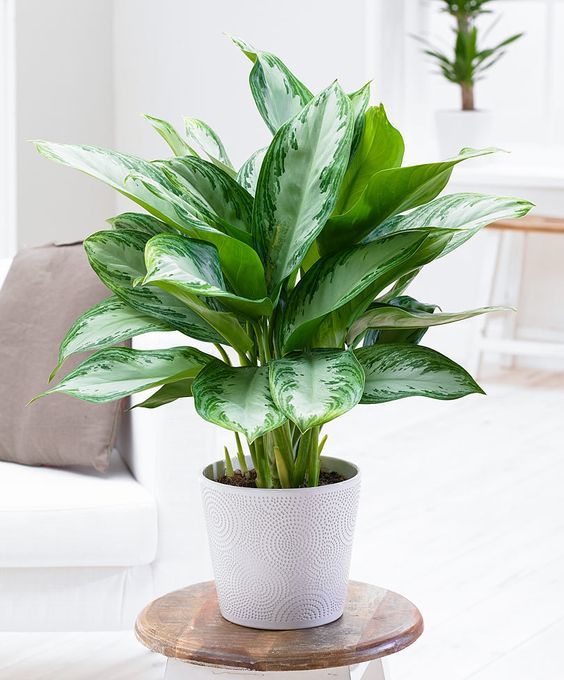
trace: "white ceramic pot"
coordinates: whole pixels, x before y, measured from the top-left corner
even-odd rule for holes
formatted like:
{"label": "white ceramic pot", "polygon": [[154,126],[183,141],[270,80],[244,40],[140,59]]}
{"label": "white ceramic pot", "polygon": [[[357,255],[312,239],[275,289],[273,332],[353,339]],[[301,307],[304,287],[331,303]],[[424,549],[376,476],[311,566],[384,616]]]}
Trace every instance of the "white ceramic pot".
{"label": "white ceramic pot", "polygon": [[480,148],[492,146],[492,115],[489,111],[477,110],[473,111],[451,110],[441,110],[436,112],[436,122],[440,153],[442,158],[449,158],[455,156],[463,147]]}
{"label": "white ceramic pot", "polygon": [[224,618],[234,623],[254,628],[274,630],[310,628],[332,622],[342,615],[346,597],[351,553],[360,486],[360,474],[357,467],[340,459],[321,457],[322,467],[339,472],[347,478],[343,482],[312,488],[284,489],[259,489],[230,486],[213,481],[223,474],[223,462],[218,462],[204,469],[202,479],[202,495],[220,611]]}

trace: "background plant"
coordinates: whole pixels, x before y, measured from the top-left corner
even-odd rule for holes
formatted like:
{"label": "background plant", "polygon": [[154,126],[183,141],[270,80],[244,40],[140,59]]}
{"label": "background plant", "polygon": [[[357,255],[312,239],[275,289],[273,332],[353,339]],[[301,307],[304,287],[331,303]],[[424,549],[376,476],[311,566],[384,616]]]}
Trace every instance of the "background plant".
{"label": "background plant", "polygon": [[439,0],[443,6],[443,11],[451,15],[455,21],[455,42],[452,56],[438,48],[433,46],[429,41],[422,41],[426,46],[424,52],[435,60],[442,74],[447,80],[460,86],[461,90],[462,110],[475,110],[474,93],[475,82],[483,78],[483,74],[497,62],[505,53],[505,48],[523,35],[522,33],[513,35],[490,47],[482,47],[480,43],[479,32],[476,21],[480,15],[492,12],[491,5],[494,0]]}
{"label": "background plant", "polygon": [[[348,96],[336,81],[315,96],[276,56],[234,40],[251,61],[250,88],[260,114],[274,136],[268,148],[256,150],[237,172],[217,134],[202,121],[186,118],[183,136],[167,122],[147,115],[147,120],[171,147],[172,157],[151,162],[98,147],[35,142],[41,155],[83,171],[109,184],[147,211],[124,213],[109,220],[110,228],[89,236],[84,243],[91,266],[113,295],[80,316],[63,340],[55,373],[68,356],[78,352],[98,350],[45,393],[63,392],[91,402],[104,402],[158,387],[140,406],[152,408],[193,395],[197,412],[206,420],[235,432],[235,464],[226,450],[226,470],[231,474],[234,464],[246,473],[245,452],[250,453],[260,487],[318,485],[323,425],[361,403],[379,403],[415,395],[451,400],[482,390],[462,367],[434,350],[418,345],[428,328],[485,313],[493,307],[448,314],[403,294],[424,265],[455,250],[492,220],[524,216],[530,208],[528,201],[467,193],[439,196],[457,163],[495,151],[463,149],[455,159],[402,168],[404,144],[400,133],[390,124],[382,106],[369,106],[369,83]],[[145,332],[174,330],[208,344],[209,352],[185,345],[162,350],[136,350],[115,345]]]}

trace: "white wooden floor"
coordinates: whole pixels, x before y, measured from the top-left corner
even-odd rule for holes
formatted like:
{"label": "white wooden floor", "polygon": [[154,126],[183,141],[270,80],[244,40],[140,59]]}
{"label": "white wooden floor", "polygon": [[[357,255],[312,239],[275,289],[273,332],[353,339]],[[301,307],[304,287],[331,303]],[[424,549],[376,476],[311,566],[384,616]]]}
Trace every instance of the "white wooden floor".
{"label": "white wooden floor", "polygon": [[[330,426],[336,444],[332,448],[359,462],[363,472],[363,490],[352,576],[400,591],[418,604],[427,625],[422,638],[412,647],[390,659],[391,680],[563,680],[562,644],[564,629],[564,376],[528,372],[498,375],[481,381],[490,394],[452,402],[411,399],[375,407],[360,407]],[[128,633],[87,634],[0,634],[0,680],[155,680],[162,677],[163,660],[144,651]]]}

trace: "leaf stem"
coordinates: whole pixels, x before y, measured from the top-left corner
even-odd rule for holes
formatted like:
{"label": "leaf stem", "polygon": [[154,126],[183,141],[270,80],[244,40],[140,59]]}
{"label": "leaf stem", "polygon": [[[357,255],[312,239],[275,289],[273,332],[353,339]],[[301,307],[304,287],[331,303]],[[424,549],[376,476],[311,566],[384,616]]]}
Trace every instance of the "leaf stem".
{"label": "leaf stem", "polygon": [[248,471],[248,469],[244,453],[240,436],[238,432],[234,432],[236,443],[237,452],[237,456],[239,464],[241,471],[245,475]]}
{"label": "leaf stem", "polygon": [[230,358],[220,343],[214,343],[214,345],[220,354],[223,360],[227,365],[232,366],[232,362],[231,362]]}

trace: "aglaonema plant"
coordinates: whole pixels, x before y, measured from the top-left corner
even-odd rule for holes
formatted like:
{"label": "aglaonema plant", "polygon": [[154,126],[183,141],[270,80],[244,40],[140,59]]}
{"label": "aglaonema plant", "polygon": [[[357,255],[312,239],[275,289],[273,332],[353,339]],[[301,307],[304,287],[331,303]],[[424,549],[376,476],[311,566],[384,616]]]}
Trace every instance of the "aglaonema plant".
{"label": "aglaonema plant", "polygon": [[[247,471],[245,456],[251,456],[258,487],[318,486],[324,425],[359,404],[376,404],[415,395],[451,400],[483,391],[463,367],[439,353],[419,344],[427,329],[498,309],[489,307],[448,314],[404,294],[407,287],[425,265],[452,252],[493,220],[522,217],[532,205],[524,200],[470,193],[440,196],[456,164],[496,151],[463,149],[457,157],[440,162],[403,167],[404,144],[401,134],[391,125],[382,106],[369,106],[369,84],[348,95],[336,81],[315,96],[276,56],[234,40],[252,63],[250,86],[258,110],[274,137],[268,147],[254,152],[237,172],[216,132],[200,120],[186,119],[184,136],[164,120],[147,116],[148,121],[170,146],[172,156],[154,162],[97,147],[35,142],[41,155],[99,178],[145,210],[121,214],[109,220],[111,228],[90,235],[83,243],[92,268],[113,294],[77,319],[60,346],[59,367],[73,353],[97,350],[45,394],[61,392],[92,402],[106,402],[158,387],[140,406],[152,408],[190,396],[200,417],[235,433],[234,447],[226,453],[226,471]],[[148,331],[179,331],[187,338],[209,343],[209,353],[187,345],[155,350],[138,350],[116,345]]]}
{"label": "aglaonema plant", "polygon": [[422,40],[426,47],[424,52],[435,61],[441,74],[449,81],[460,86],[462,110],[467,111],[475,110],[474,90],[476,82],[484,77],[484,73],[494,65],[505,53],[508,46],[522,37],[523,33],[514,34],[495,44],[485,47],[481,44],[478,28],[476,21],[482,15],[492,13],[492,0],[439,0],[443,10],[453,18],[455,23],[453,52],[450,54],[434,46],[426,40]]}

